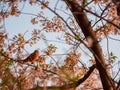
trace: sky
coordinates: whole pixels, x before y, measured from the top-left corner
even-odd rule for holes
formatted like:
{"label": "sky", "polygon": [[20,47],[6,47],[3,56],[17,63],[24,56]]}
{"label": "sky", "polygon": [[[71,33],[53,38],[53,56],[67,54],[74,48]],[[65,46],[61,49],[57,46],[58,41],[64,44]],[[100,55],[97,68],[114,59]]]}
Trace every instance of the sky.
{"label": "sky", "polygon": [[[36,16],[31,15],[21,14],[17,17],[16,16],[12,16],[8,17],[5,21],[5,27],[6,31],[8,34],[8,38],[11,39],[12,39],[14,35],[18,35],[18,33],[22,33],[22,34],[26,33],[25,35],[25,39],[27,39],[27,40],[31,38],[31,34],[34,29],[40,29],[42,28],[41,25],[37,24],[39,25],[34,25],[31,23],[31,19],[35,17]],[[67,44],[64,43],[66,42],[57,39],[57,38],[61,38],[63,37],[63,33],[62,32],[58,33],[47,33],[43,32],[43,33],[46,37],[48,41],[47,43],[50,44],[56,45],[57,49],[55,54],[63,54],[69,51],[69,50],[71,46]],[[34,50],[38,49],[40,54],[41,54],[42,51],[46,48],[47,48],[47,46],[44,40],[41,39],[41,40],[37,42],[38,43],[32,46],[32,47],[28,45],[25,45],[25,49],[29,54],[33,52],[34,52]],[[27,1],[26,4],[25,3],[24,7],[21,12],[36,14],[40,13],[42,11],[40,6],[36,5],[30,6]],[[49,9],[44,9],[44,15],[51,18],[55,15],[48,10]],[[50,5],[53,7],[54,7],[55,2],[52,1]],[[62,60],[61,56],[57,56],[57,59]],[[19,5],[20,11],[23,5],[22,3],[20,7]],[[63,6],[62,7],[63,9]]]}
{"label": "sky", "polygon": [[[23,33],[27,32],[25,36],[26,39],[29,39],[31,36],[32,31],[35,29],[40,29],[41,28],[40,25],[34,25],[31,23],[31,19],[35,17],[35,16],[23,14],[22,14],[20,15],[18,16],[20,17],[12,16],[11,16],[5,20],[5,24],[6,30],[9,36],[9,38],[12,38],[13,36],[18,34],[19,33]],[[26,4],[22,10],[22,12],[28,13],[37,14],[39,13],[41,8],[36,5],[30,6],[27,1]],[[32,52],[35,50],[31,47],[29,48],[32,48],[27,51],[32,51]],[[50,35],[48,36],[51,38],[54,38],[50,36],[52,35]],[[36,49],[37,49],[36,45],[35,44],[34,49],[36,47]],[[49,13],[50,15],[52,14],[50,13]]]}

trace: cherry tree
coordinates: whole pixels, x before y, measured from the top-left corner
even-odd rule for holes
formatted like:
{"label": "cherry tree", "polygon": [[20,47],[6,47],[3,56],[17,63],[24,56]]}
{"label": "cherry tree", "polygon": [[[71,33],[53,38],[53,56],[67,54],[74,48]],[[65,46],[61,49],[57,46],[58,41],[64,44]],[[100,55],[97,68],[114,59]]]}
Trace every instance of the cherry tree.
{"label": "cherry tree", "polygon": [[[0,89],[23,90],[28,90],[26,89],[35,90],[95,90],[120,90],[120,76],[119,78],[120,73],[119,54],[115,55],[113,49],[117,47],[120,42],[119,38],[120,30],[120,1],[118,0],[58,0],[0,0],[0,8],[1,6],[0,13]],[[33,16],[29,22],[35,27],[28,38],[26,34],[30,31],[23,32],[21,31],[16,35],[9,37],[8,31],[12,32],[5,26],[6,21],[11,17],[19,18],[22,15]],[[37,46],[35,49],[39,51],[39,55],[36,61],[32,61],[31,58],[26,62],[24,61],[29,55],[34,57],[34,53],[30,55],[28,52],[27,47],[31,48]],[[26,6],[33,7],[37,5],[38,9],[39,7],[38,13],[28,12],[30,13],[22,11]],[[54,40],[50,40],[50,34],[53,38],[55,34],[58,37]],[[108,43],[112,40],[117,46],[112,47],[112,43]],[[36,28],[36,24],[38,27],[40,28]],[[115,52],[119,53],[119,50]],[[60,43],[60,46],[57,44]],[[64,49],[63,51],[60,49]],[[44,43],[40,42],[43,41]]]}

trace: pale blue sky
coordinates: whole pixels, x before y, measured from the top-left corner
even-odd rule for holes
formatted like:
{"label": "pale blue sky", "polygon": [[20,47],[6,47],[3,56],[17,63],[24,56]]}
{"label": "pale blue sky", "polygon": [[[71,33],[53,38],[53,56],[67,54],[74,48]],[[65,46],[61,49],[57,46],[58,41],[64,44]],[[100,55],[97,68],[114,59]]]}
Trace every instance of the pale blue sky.
{"label": "pale blue sky", "polygon": [[[20,14],[19,17],[13,16],[8,17],[5,21],[5,25],[7,33],[8,33],[9,38],[12,38],[13,36],[18,34],[19,33],[24,33],[27,31],[26,35],[25,33],[25,37],[27,39],[31,38],[31,34],[34,28],[37,29],[41,29],[40,25],[39,24],[37,25],[32,25],[31,23],[31,19],[35,17],[35,16],[32,15]],[[39,12],[40,14],[41,8],[41,7],[37,5],[30,6],[28,3],[29,2],[26,2],[24,8],[23,7],[22,12],[36,14],[36,16]],[[45,41],[40,40],[37,44],[38,45],[33,45],[35,46],[31,47],[28,45],[26,45],[25,49],[30,53],[31,53],[36,49],[40,49],[41,52],[46,46],[44,42]],[[56,42],[48,42],[51,43],[58,45],[56,46],[58,47],[57,52],[62,53],[63,53],[67,50],[69,49],[69,45],[62,43],[58,43],[56,44]],[[58,36],[61,37],[64,37],[62,36],[63,34],[64,33],[57,34],[59,33],[52,34],[54,33],[48,33],[50,34],[44,33],[48,39],[48,40],[52,40],[57,41],[55,40],[59,41],[55,38],[58,38]],[[46,17],[52,18],[53,16],[53,14],[47,9],[45,9],[44,13]],[[54,7],[54,3],[52,1],[51,3],[53,3],[50,5]],[[19,7],[20,9],[20,11],[23,4],[22,3],[20,7]],[[62,40],[61,42],[63,42]],[[60,47],[62,48],[59,48]]]}

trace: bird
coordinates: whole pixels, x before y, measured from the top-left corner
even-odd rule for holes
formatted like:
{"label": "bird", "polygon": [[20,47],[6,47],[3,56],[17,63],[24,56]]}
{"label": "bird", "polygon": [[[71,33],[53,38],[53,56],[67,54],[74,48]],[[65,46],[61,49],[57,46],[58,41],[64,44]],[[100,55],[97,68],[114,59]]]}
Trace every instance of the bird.
{"label": "bird", "polygon": [[23,62],[33,62],[38,60],[39,58],[39,52],[40,51],[36,50],[35,51],[28,56],[28,57],[23,60]]}

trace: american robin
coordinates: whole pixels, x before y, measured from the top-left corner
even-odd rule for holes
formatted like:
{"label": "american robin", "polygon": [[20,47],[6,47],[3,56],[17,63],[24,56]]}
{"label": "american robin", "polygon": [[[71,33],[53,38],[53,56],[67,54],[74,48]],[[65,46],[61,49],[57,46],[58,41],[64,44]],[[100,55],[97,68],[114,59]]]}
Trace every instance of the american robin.
{"label": "american robin", "polygon": [[27,61],[33,62],[39,59],[39,54],[38,50],[36,50],[31,54],[27,57],[27,58],[22,61],[25,62],[29,62]]}

